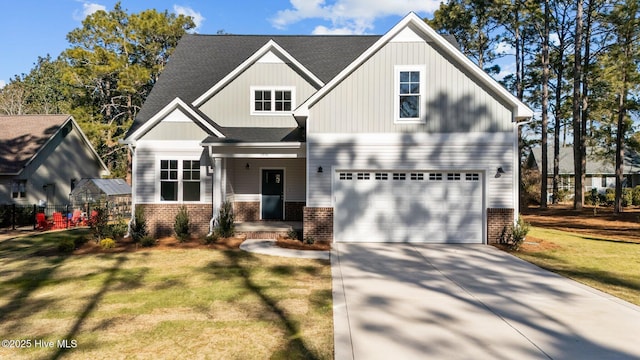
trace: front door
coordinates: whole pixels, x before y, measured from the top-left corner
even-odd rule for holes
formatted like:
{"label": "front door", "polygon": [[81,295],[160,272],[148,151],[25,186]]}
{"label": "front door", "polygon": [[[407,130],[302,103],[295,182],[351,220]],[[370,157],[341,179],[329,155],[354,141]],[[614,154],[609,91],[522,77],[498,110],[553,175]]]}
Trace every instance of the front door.
{"label": "front door", "polygon": [[283,220],[284,185],[284,170],[276,170],[266,169],[262,171],[262,220]]}

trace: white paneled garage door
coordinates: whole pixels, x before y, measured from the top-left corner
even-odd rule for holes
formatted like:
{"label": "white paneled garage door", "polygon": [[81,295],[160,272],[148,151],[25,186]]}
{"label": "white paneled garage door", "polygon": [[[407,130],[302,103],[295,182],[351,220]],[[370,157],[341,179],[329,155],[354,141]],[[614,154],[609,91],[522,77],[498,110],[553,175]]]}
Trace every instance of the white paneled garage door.
{"label": "white paneled garage door", "polygon": [[335,197],[334,220],[334,237],[337,242],[414,242],[437,243],[482,243],[483,235],[483,181],[482,174],[478,172],[442,171],[438,172],[416,171],[337,171],[334,175],[334,193]]}

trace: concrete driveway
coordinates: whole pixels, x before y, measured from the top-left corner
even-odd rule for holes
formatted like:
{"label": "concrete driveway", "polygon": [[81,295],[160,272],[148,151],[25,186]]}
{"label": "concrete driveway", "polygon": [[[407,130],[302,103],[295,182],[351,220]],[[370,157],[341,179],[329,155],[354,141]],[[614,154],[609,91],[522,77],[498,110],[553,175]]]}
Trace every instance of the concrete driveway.
{"label": "concrete driveway", "polygon": [[332,259],[335,341],[335,359],[636,359],[640,359],[640,307],[541,269],[487,245],[339,244],[334,244]]}

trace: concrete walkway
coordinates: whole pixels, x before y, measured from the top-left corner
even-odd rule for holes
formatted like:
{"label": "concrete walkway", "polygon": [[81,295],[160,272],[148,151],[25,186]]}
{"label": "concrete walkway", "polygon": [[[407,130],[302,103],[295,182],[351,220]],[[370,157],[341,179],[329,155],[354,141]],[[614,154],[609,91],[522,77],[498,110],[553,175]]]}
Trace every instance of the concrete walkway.
{"label": "concrete walkway", "polygon": [[281,248],[275,244],[275,240],[259,239],[248,239],[240,244],[240,249],[250,252],[275,256],[312,259],[330,260],[330,254],[328,251],[306,250],[298,250]]}
{"label": "concrete walkway", "polygon": [[486,245],[339,244],[333,244],[332,258],[335,352],[335,359],[640,359],[640,307],[554,274]]}

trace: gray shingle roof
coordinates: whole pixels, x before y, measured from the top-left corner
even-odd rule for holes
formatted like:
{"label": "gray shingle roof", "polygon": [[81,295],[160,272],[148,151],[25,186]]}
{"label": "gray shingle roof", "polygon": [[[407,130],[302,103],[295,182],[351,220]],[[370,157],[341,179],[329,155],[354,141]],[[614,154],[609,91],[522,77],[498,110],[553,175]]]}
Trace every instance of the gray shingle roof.
{"label": "gray shingle roof", "polygon": [[0,127],[3,129],[0,132],[0,174],[12,174],[19,173],[23,168],[42,148],[47,143],[49,139],[59,131],[62,126],[70,117],[69,115],[18,115],[14,116],[0,116]]}
{"label": "gray shingle roof", "polygon": [[[607,161],[597,156],[593,153],[593,149],[587,147],[586,174],[599,175],[615,174],[615,159],[613,158]],[[559,173],[566,175],[574,175],[574,155],[572,146],[560,147],[559,158]],[[629,151],[625,151],[624,170],[624,174],[633,174],[640,172],[640,157],[636,153]],[[528,165],[539,169],[542,157],[542,148],[538,146],[532,149],[531,152]],[[548,155],[547,168],[548,174],[553,174],[553,146],[548,146]]]}
{"label": "gray shingle roof", "polygon": [[73,194],[85,188],[87,188],[88,183],[92,183],[103,193],[108,196],[117,195],[131,195],[131,189],[130,185],[126,183],[123,179],[100,179],[94,178],[90,179],[84,178],[79,181],[72,193]]}
{"label": "gray shingle roof", "polygon": [[220,138],[212,136],[207,137],[203,142],[203,144],[215,143],[234,143],[245,142],[249,143],[262,142],[305,142],[305,133],[303,129],[297,128],[262,128],[240,127],[226,127],[221,130],[226,136],[226,138]]}
{"label": "gray shingle roof", "polygon": [[188,34],[182,38],[171,57],[167,65],[141,109],[127,135],[131,134],[164,107],[177,97],[190,104],[236,68],[272,39],[280,46],[322,81],[326,83],[352,62],[381,36],[283,36],[261,35],[194,35]]}

